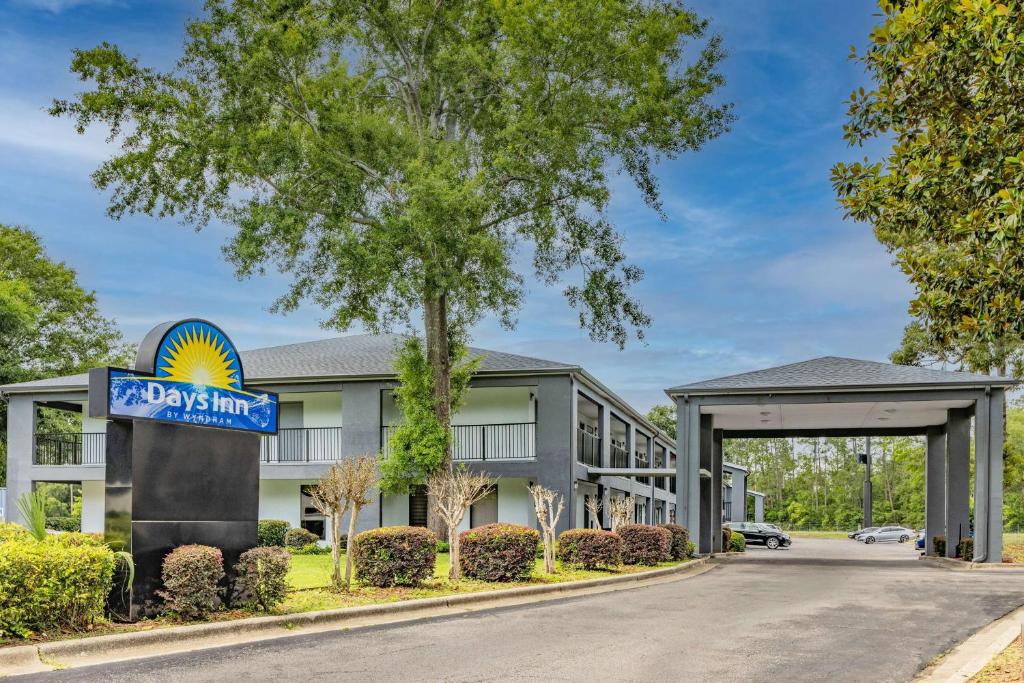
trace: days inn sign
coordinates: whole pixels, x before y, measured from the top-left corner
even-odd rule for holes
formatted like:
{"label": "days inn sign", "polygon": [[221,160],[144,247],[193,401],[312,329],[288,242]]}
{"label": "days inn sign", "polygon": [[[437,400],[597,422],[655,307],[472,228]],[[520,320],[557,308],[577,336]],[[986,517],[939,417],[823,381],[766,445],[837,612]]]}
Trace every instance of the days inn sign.
{"label": "days inn sign", "polygon": [[90,416],[114,419],[146,420],[272,434],[278,430],[278,401],[275,393],[247,391],[241,361],[233,344],[224,332],[210,322],[192,319],[163,324],[152,329],[140,347],[135,370],[100,368],[90,371]]}

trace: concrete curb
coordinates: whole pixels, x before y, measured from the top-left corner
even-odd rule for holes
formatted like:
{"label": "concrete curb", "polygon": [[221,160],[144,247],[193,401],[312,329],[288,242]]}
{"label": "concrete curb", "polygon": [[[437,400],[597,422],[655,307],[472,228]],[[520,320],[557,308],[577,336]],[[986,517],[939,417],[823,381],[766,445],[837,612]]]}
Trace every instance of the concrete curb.
{"label": "concrete curb", "polygon": [[458,607],[485,609],[489,605],[527,604],[592,592],[599,589],[620,590],[712,567],[705,557],[676,566],[611,577],[410,600],[397,602],[282,615],[244,618],[228,621],[160,628],[152,630],[73,639],[0,649],[0,677],[48,670],[69,664],[120,660],[184,650],[200,649],[244,641],[246,635],[258,640],[296,635],[297,630],[335,626],[385,623],[437,616]]}
{"label": "concrete curb", "polygon": [[989,563],[967,562],[958,559],[942,557],[926,556],[918,556],[918,560],[931,564],[959,571],[969,571],[973,570],[986,571],[1020,573],[1024,573],[1024,563]]}
{"label": "concrete curb", "polygon": [[983,628],[947,653],[937,664],[924,670],[914,679],[914,683],[960,683],[967,681],[1014,641],[1021,634],[1024,623],[1024,607],[1020,607]]}

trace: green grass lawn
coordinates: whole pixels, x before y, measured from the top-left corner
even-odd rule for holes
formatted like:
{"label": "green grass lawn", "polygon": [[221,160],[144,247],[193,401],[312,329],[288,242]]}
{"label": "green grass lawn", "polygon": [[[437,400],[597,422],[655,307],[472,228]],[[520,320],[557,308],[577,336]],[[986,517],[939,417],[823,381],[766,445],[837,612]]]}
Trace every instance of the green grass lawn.
{"label": "green grass lawn", "polygon": [[[293,555],[288,580],[292,588],[283,604],[275,611],[279,613],[291,613],[398,601],[418,598],[437,597],[451,594],[495,590],[519,586],[570,581],[641,572],[653,567],[622,566],[614,570],[586,570],[564,567],[558,562],[557,574],[549,575],[544,572],[542,559],[537,559],[534,570],[529,580],[512,584],[487,582],[464,578],[457,582],[450,582],[447,577],[450,566],[450,556],[446,553],[438,553],[433,578],[414,588],[396,587],[386,589],[362,586],[355,582],[349,592],[336,592],[331,589],[332,560],[330,555]],[[681,562],[663,562],[658,567],[675,566]],[[345,565],[342,556],[342,571]]]}
{"label": "green grass lawn", "polygon": [[794,538],[822,538],[827,539],[836,538],[847,539],[847,531],[819,530],[808,530],[796,531],[786,530],[787,533]]}

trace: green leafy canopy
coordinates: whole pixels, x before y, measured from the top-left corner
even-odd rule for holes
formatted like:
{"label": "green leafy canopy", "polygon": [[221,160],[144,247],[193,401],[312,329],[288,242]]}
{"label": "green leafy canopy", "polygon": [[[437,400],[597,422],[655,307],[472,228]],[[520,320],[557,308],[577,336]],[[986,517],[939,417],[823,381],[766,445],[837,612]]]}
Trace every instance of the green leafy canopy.
{"label": "green leafy canopy", "polygon": [[[408,338],[399,349],[395,364],[399,382],[394,394],[396,403],[403,415],[403,422],[395,427],[389,438],[389,454],[381,463],[381,490],[386,493],[407,493],[411,487],[423,484],[429,476],[445,466],[452,437],[449,429],[438,421],[434,408],[434,380],[422,341],[417,338]],[[481,358],[467,359],[467,347],[453,339],[451,346],[452,370],[450,384],[452,413],[457,411],[464,401],[471,377],[479,365]]]}
{"label": "green leafy canopy", "polygon": [[1024,145],[1024,110],[1020,106],[1024,83],[1024,10],[1018,2],[983,0],[881,0],[882,23],[873,30],[869,50],[853,57],[862,63],[875,83],[871,90],[858,89],[850,97],[846,139],[858,145],[874,139],[892,140],[890,152],[881,160],[835,165],[832,182],[848,216],[872,223],[877,237],[892,253],[917,290],[909,309],[923,328],[908,332],[911,347],[925,331],[932,354],[953,354],[982,369],[1005,363],[1024,333],[1024,249],[1021,220],[1024,209],[1024,169],[1019,156]]}
{"label": "green leafy canopy", "polygon": [[308,298],[329,311],[325,324],[342,330],[357,322],[375,332],[409,320],[415,309],[441,296],[458,331],[490,312],[511,326],[525,286],[516,259],[529,254],[535,281],[549,287],[570,271],[582,279],[563,290],[591,337],[624,345],[630,327],[641,331],[649,319],[628,291],[643,273],[626,261],[621,238],[606,214],[614,173],[626,171],[654,209],[660,205],[653,164],[701,146],[728,128],[730,109],[709,100],[723,80],[715,68],[722,56],[719,38],[710,37],[683,57],[686,40],[703,40],[707,23],[674,2],[579,0],[470,1],[208,0],[204,17],[188,24],[184,54],[173,71],[148,69],[110,44],[74,53],[71,69],[92,87],[71,100],[53,102],[51,114],[73,118],[78,129],[106,123],[122,151],[95,170],[94,184],[111,192],[109,212],[183,217],[200,227],[217,218],[237,229],[225,252],[243,277],[273,265],[293,278],[275,308],[289,311]]}
{"label": "green leafy canopy", "polygon": [[[82,288],[73,269],[48,257],[38,236],[28,229],[0,224],[0,385],[80,372],[97,365],[123,363],[132,353],[112,321],[101,315],[94,294]],[[6,480],[7,402],[0,400],[0,487]],[[40,416],[40,429],[59,429],[67,420],[53,419],[44,410]]]}

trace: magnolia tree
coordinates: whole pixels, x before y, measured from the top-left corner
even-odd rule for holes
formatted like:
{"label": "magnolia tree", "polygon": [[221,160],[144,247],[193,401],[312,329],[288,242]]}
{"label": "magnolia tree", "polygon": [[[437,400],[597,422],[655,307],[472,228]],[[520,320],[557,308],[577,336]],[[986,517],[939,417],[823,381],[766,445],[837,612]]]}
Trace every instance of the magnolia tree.
{"label": "magnolia tree", "polygon": [[610,525],[613,532],[621,526],[628,524],[632,517],[635,506],[635,501],[632,495],[620,497],[611,497],[609,501]]}
{"label": "magnolia tree", "polygon": [[552,574],[556,572],[555,561],[555,529],[564,505],[563,495],[539,485],[531,485],[529,490],[534,502],[536,516],[542,528],[543,538],[545,571]]}
{"label": "magnolia tree", "polygon": [[[349,590],[352,573],[352,546],[359,515],[362,509],[372,502],[371,492],[376,488],[378,480],[377,457],[372,454],[336,462],[313,488],[310,494],[315,507],[330,520],[332,532],[332,554],[333,566],[332,583],[336,590]],[[345,513],[350,513],[345,553],[346,558],[344,580],[342,581],[340,566],[340,553],[341,523]]]}
{"label": "magnolia tree", "polygon": [[445,468],[432,475],[427,482],[427,490],[436,514],[446,528],[449,545],[450,560],[449,579],[457,580],[461,577],[460,556],[460,543],[457,528],[464,518],[466,512],[473,504],[487,495],[494,489],[495,479],[484,473],[472,473],[464,465],[456,468]]}

